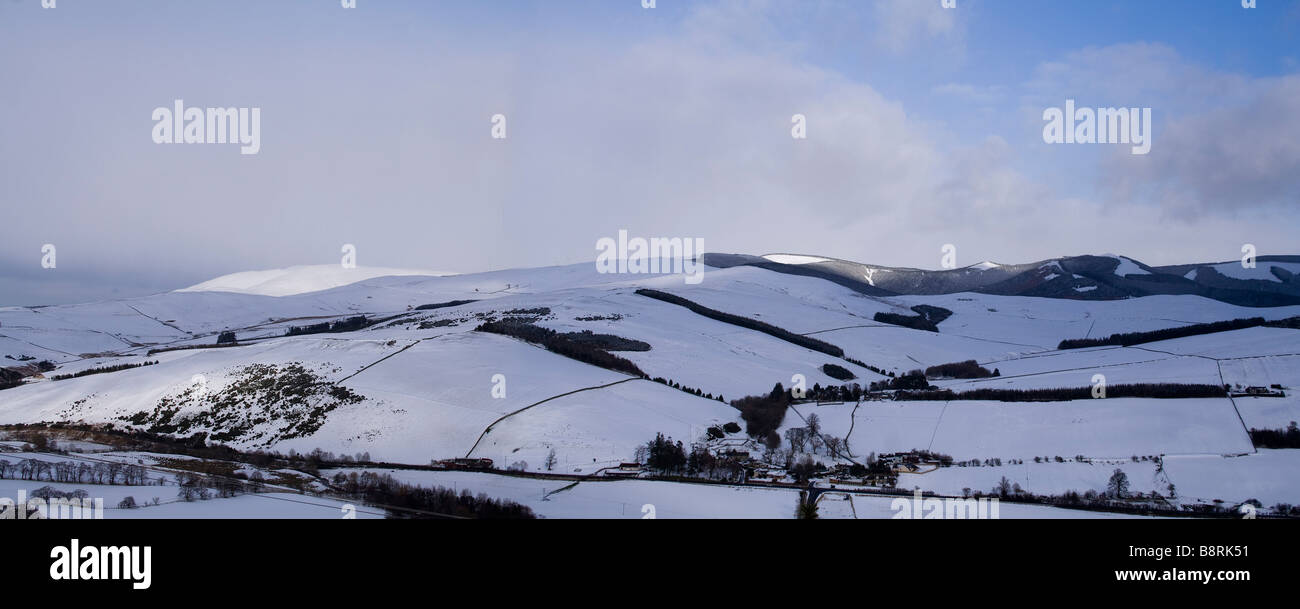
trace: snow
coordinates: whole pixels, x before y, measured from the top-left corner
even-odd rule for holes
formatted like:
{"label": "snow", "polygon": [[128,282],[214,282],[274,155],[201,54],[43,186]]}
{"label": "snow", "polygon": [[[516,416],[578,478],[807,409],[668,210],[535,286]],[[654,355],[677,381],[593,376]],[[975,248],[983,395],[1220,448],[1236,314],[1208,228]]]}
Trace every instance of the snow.
{"label": "snow", "polygon": [[914,313],[887,300],[865,296],[834,283],[815,278],[777,273],[753,267],[738,267],[707,275],[708,279],[696,286],[685,286],[677,282],[659,282],[648,286],[686,298],[707,307],[769,323],[796,333],[811,333],[852,326],[881,326],[871,318],[878,312]]}
{"label": "snow", "polygon": [[[544,518],[642,519],[652,514],[657,519],[702,519],[723,518],[746,519],[793,519],[798,499],[797,489],[748,487],[641,480],[605,480],[581,481],[566,490],[573,482],[566,480],[545,480],[504,476],[486,473],[391,470],[374,470],[389,474],[403,481],[424,486],[440,486],[507,499],[526,505]],[[819,504],[819,516],[826,518],[865,518],[882,519],[893,518],[898,512],[893,506],[899,498],[879,496],[855,495],[852,500],[853,507],[841,509],[832,502],[844,500],[828,493]],[[1115,518],[1121,515],[1004,503],[999,506],[1001,518]]]}
{"label": "snow", "polygon": [[703,437],[708,426],[740,421],[739,413],[731,407],[716,401],[692,396],[649,381],[636,380],[594,391],[578,393],[556,399],[513,416],[493,426],[470,456],[490,458],[503,467],[518,461],[526,462],[531,470],[540,471],[549,451],[554,449],[558,463],[555,471],[563,473],[586,473],[632,460],[637,447],[650,441],[660,432],[687,445]]}
{"label": "snow", "polygon": [[1165,466],[1170,478],[1176,486],[1178,494],[1184,501],[1195,500],[1207,503],[1217,499],[1232,505],[1251,499],[1257,499],[1267,508],[1277,503],[1300,504],[1300,479],[1295,473],[1300,466],[1300,451],[1261,449],[1258,453],[1232,458],[1194,457],[1170,457],[1165,460]]}
{"label": "snow", "polygon": [[830,260],[813,256],[785,254],[769,254],[762,257],[772,262],[783,264],[799,265],[826,262]]}
{"label": "snow", "polygon": [[1219,368],[1214,360],[1198,357],[1185,357],[1132,349],[1103,349],[1046,355],[990,364],[990,368],[996,367],[1002,376],[982,379],[933,381],[936,385],[958,391],[992,388],[1005,389],[1030,389],[1068,387],[1090,387],[1095,374],[1105,374],[1107,384],[1176,383],[1217,385],[1221,383]]}
{"label": "snow", "polygon": [[1052,460],[1036,463],[1030,458],[1021,463],[998,466],[958,467],[943,468],[923,474],[900,474],[897,488],[906,489],[921,488],[926,491],[952,496],[962,496],[964,488],[989,494],[1004,477],[1027,492],[1040,495],[1060,495],[1072,490],[1081,494],[1089,490],[1104,492],[1115,469],[1124,471],[1130,483],[1130,492],[1148,494],[1154,491],[1168,496],[1168,481],[1158,472],[1154,461],[1108,460],[1095,460],[1091,462],[1068,461],[1060,464]]}
{"label": "snow", "polygon": [[[28,498],[34,490],[47,486],[65,492],[84,490],[91,499],[103,499],[103,519],[342,519],[346,513],[343,508],[347,505],[354,506],[355,519],[376,519],[385,517],[382,509],[333,499],[288,493],[272,493],[250,494],[227,498],[215,498],[187,502],[177,498],[177,486],[135,486],[79,484],[0,479],[0,498],[17,499],[19,490],[24,490]],[[133,497],[140,507],[132,509],[121,509],[116,506],[127,496]],[[156,497],[160,500],[159,505],[142,506]]]}
{"label": "snow", "polygon": [[[808,384],[838,382],[821,371],[823,364],[834,363],[850,370],[861,379],[873,380],[881,377],[867,370],[826,354],[810,350],[771,336],[701,316],[682,307],[619,290],[604,297],[605,304],[627,315],[622,320],[595,328],[568,315],[568,320],[542,322],[545,326],[558,330],[592,329],[647,342],[653,347],[647,352],[625,352],[618,354],[631,361],[652,377],[662,377],[705,392],[732,399],[768,391],[777,383],[789,384],[794,374],[804,374]],[[822,339],[837,345],[835,340],[818,335]],[[847,345],[839,345],[850,352]]]}
{"label": "snow", "polygon": [[1129,258],[1121,256],[1114,256],[1108,256],[1114,258],[1119,262],[1114,272],[1117,276],[1124,277],[1130,275],[1150,275],[1151,273],[1139,267],[1136,262]]}
{"label": "snow", "polygon": [[[84,491],[90,499],[103,499],[103,519],[147,518],[152,519],[196,518],[275,519],[318,519],[341,518],[345,515],[344,506],[353,506],[356,519],[383,518],[383,509],[325,497],[288,492],[283,488],[270,486],[266,492],[242,495],[231,498],[214,497],[206,500],[186,501],[179,499],[176,476],[169,470],[152,469],[146,473],[151,485],[116,485],[6,479],[0,479],[0,497],[16,501],[20,490],[28,497],[36,490],[47,486],[61,492]],[[13,464],[28,458],[52,463],[65,462],[83,462],[95,466],[106,460],[154,468],[162,460],[189,460],[193,458],[181,455],[129,452],[97,452],[91,459],[77,453],[67,454],[0,452],[0,459]],[[60,447],[65,449],[98,448],[102,446],[91,443],[58,441]],[[132,509],[118,508],[119,502],[128,497],[133,498],[139,507]],[[145,505],[157,499],[159,505]],[[243,469],[252,473],[247,465]]]}
{"label": "snow", "polygon": [[1268,356],[1300,355],[1300,330],[1285,328],[1255,327],[1240,330],[1187,337],[1140,345],[1141,348],[1156,351],[1164,351],[1178,354],[1210,357],[1221,359]]}
{"label": "snow", "polygon": [[1255,280],[1282,283],[1280,279],[1271,272],[1271,267],[1277,267],[1288,271],[1293,274],[1300,274],[1300,263],[1266,262],[1257,260],[1255,268],[1246,268],[1239,262],[1231,262],[1218,264],[1211,267],[1220,274],[1230,278],[1241,280]]}
{"label": "snow", "polygon": [[1055,349],[1061,340],[1088,337],[1103,337],[1116,333],[1137,332],[1241,318],[1260,317],[1273,320],[1300,315],[1300,306],[1257,308],[1237,306],[1198,296],[1183,295],[1175,296],[1162,295],[1120,300],[1087,301],[961,293],[948,295],[895,297],[886,300],[901,306],[928,304],[952,310],[955,314],[940,325],[941,334],[956,335],[1004,344],[1037,346],[1044,350]]}
{"label": "snow", "polygon": [[[472,331],[479,323],[513,309],[548,308],[538,324],[561,332],[589,330],[647,342],[650,351],[618,353],[649,374],[730,399],[763,393],[801,373],[810,385],[839,385],[820,370],[828,362],[850,369],[863,385],[882,377],[846,361],[633,293],[637,287],[659,288],[722,311],[752,318],[838,345],[852,358],[896,372],[971,359],[1002,373],[995,379],[934,381],[955,390],[985,388],[1090,387],[1093,374],[1105,374],[1108,384],[1154,382],[1285,386],[1287,398],[1164,400],[1110,399],[1052,403],[904,402],[796,406],[780,430],[804,425],[803,417],[816,411],[827,434],[847,438],[854,458],[917,448],[949,454],[958,459],[1023,459],[1027,463],[985,468],[952,468],[906,478],[906,484],[955,495],[964,487],[986,490],[1003,475],[1034,492],[1098,490],[1116,467],[1126,470],[1135,490],[1164,491],[1149,462],[1131,463],[1131,455],[1209,455],[1168,474],[1181,490],[1231,501],[1251,492],[1298,503],[1281,478],[1286,455],[1256,459],[1243,426],[1278,429],[1300,418],[1300,333],[1286,328],[1254,328],[1134,346],[1056,351],[1059,341],[1257,316],[1275,319],[1300,315],[1300,307],[1246,308],[1191,295],[1089,301],[965,294],[871,298],[828,281],[747,267],[708,270],[698,286],[672,276],[598,274],[591,264],[451,276],[374,276],[319,290],[343,279],[301,273],[243,276],[225,282],[229,291],[180,291],[129,300],[53,307],[0,309],[0,356],[49,358],[66,374],[101,366],[159,360],[157,365],[57,382],[41,379],[0,393],[0,424],[62,420],[104,423],[153,407],[187,388],[198,374],[219,392],[244,365],[300,363],[366,399],[334,409],[315,433],[269,447],[281,451],[369,452],[376,460],[416,464],[470,454],[493,459],[501,468],[520,460],[537,472],[554,448],[558,472],[586,474],[631,458],[637,447],[661,432],[688,443],[711,425],[739,420],[739,413],[723,403],[571,360],[515,339]],[[551,517],[639,517],[643,503],[657,503],[660,517],[790,517],[794,507],[792,491],[635,481],[587,482],[542,502],[541,493],[559,483],[474,474],[439,473],[516,496]],[[210,514],[297,513],[275,501],[251,497],[145,509],[131,514]],[[920,303],[953,310],[937,334],[877,323],[876,312],[905,313]],[[284,337],[285,328],[354,316],[397,320],[352,333]],[[859,497],[827,504],[827,514],[890,517],[889,498]],[[145,354],[156,347],[212,345],[224,329],[251,345]],[[478,301],[436,311],[413,311],[414,306],[455,300]],[[1032,463],[1033,457],[1093,458],[1094,462]],[[505,376],[505,397],[493,395],[497,374]],[[1003,517],[1036,511],[1003,505]],[[328,509],[303,505],[302,510],[332,517]],[[420,321],[441,321],[440,326],[418,329]]]}
{"label": "snow", "polygon": [[1251,444],[1229,399],[1190,399],[1168,400],[1116,398],[1039,403],[1008,403],[981,401],[867,403],[858,409],[850,444],[856,453],[874,452],[883,453],[927,449],[963,460],[969,459],[1054,457],[1125,458],[1133,455],[1186,454],[1234,454],[1252,451]]}
{"label": "snow", "polygon": [[[531,404],[564,393],[623,380],[629,377],[551,354],[527,343],[498,335],[470,332],[431,337],[342,383],[368,399],[365,403],[341,407],[315,435],[286,444],[304,453],[316,447],[343,453],[371,452],[372,458],[397,462],[424,463],[437,459],[466,456],[484,429],[494,421]],[[494,375],[504,375],[505,398],[493,397]]]}
{"label": "snow", "polygon": [[982,271],[986,270],[990,270],[996,268],[1000,268],[1001,265],[990,261],[983,261],[983,262],[973,265],[969,268]]}
{"label": "snow", "polygon": [[226,275],[177,291],[182,292],[225,292],[280,297],[321,291],[379,277],[392,276],[444,276],[450,274],[445,272],[377,267],[345,267],[341,264],[326,265],[296,266],[280,269],[241,272]]}

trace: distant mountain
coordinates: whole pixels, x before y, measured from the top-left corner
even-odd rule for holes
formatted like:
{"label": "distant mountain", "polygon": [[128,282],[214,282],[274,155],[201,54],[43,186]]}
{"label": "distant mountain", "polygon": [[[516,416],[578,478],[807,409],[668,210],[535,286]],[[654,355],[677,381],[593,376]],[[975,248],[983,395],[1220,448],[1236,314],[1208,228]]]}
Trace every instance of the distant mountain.
{"label": "distant mountain", "polygon": [[1024,264],[1007,265],[988,262],[950,270],[927,270],[878,266],[829,258],[789,254],[758,256],[738,254],[705,254],[704,263],[716,267],[752,266],[788,274],[823,278],[870,296],[947,294],[964,292],[1081,300],[1109,300],[1156,295],[1197,295],[1241,306],[1264,307],[1300,304],[1300,256],[1259,256],[1253,269],[1243,268],[1240,262],[1209,263],[1152,267],[1131,258],[1115,255],[1089,255],[1057,258]]}
{"label": "distant mountain", "polygon": [[427,276],[432,277],[452,275],[444,272],[376,267],[360,267],[346,268],[339,264],[297,266],[280,269],[239,272],[215,278],[187,288],[181,289],[176,292],[220,292],[279,297],[322,291],[384,276]]}

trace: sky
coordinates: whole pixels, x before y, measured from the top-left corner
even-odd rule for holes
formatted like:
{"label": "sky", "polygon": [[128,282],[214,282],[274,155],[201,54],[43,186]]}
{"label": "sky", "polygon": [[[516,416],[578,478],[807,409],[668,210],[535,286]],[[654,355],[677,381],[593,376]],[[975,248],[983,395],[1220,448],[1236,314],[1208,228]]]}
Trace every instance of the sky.
{"label": "sky", "polygon": [[[894,266],[938,269],[945,245],[955,245],[959,264],[1028,262],[1062,255],[1120,253],[1152,265],[1237,260],[1245,243],[1265,254],[1300,254],[1300,0],[1258,0],[1253,9],[1236,0],[958,0],[948,9],[938,0],[656,0],[650,9],[639,0],[357,0],[353,9],[336,0],[54,0],[0,0],[0,306],[53,304],[133,297],[185,287],[226,273],[340,262],[343,244],[354,245],[358,265],[463,272],[595,262],[597,241],[626,229],[632,236],[702,238],[707,252],[812,254]],[[1122,144],[1053,144],[1044,141],[1044,110],[1063,107],[1068,99],[1083,107],[1151,108],[1151,150],[1139,156]],[[260,111],[260,151],[246,156],[237,144],[156,144],[154,111],[180,100],[188,107],[250,108]],[[806,139],[792,137],[794,115],[805,117]],[[43,266],[45,244],[56,246],[55,268]],[[505,117],[505,138],[493,138],[496,114]]]}

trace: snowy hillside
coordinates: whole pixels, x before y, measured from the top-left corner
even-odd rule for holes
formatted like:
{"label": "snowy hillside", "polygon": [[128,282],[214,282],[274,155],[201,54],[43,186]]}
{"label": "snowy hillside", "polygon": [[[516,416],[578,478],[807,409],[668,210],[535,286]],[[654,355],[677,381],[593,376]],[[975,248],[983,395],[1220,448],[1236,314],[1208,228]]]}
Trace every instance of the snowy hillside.
{"label": "snowy hillside", "polygon": [[383,276],[443,276],[451,273],[375,267],[358,267],[346,268],[341,265],[296,266],[282,269],[242,272],[223,276],[177,291],[182,292],[225,292],[269,296],[287,296],[321,291]]}
{"label": "snowy hillside", "polygon": [[[1299,464],[1291,449],[1256,449],[1249,430],[1277,430],[1300,418],[1300,329],[1255,327],[1128,346],[1057,351],[1060,341],[1256,317],[1274,321],[1300,316],[1300,305],[1253,309],[1194,294],[1167,294],[1111,300],[1062,299],[972,292],[927,295],[875,294],[831,278],[747,264],[708,268],[698,286],[674,276],[601,274],[590,264],[448,276],[418,271],[308,267],[229,275],[182,290],[132,300],[49,307],[0,309],[0,358],[22,381],[0,392],[0,424],[71,423],[216,442],[244,451],[368,453],[375,462],[417,465],[452,459],[491,459],[495,470],[594,476],[643,456],[637,451],[659,433],[685,445],[729,446],[748,455],[747,477],[808,457],[828,468],[867,464],[874,456],[918,450],[993,465],[901,474],[896,485],[956,496],[973,487],[986,493],[1004,477],[1031,493],[1102,492],[1115,469],[1126,471],[1133,489],[1177,503],[1171,484],[1199,501],[1300,503],[1300,489],[1279,472]],[[776,430],[777,443],[744,433],[749,420],[730,401],[795,387],[887,384],[913,370],[969,360],[999,373],[991,378],[933,378],[932,386],[956,391],[1090,388],[1099,374],[1111,385],[1164,384],[1278,388],[1287,395],[1156,399],[1129,397],[1067,401],[927,400],[830,400],[793,404]],[[738,488],[683,491],[679,515],[786,517],[793,509],[787,492]],[[564,504],[553,514],[616,517],[659,482],[639,481],[573,493],[591,505]],[[784,440],[813,416],[843,450],[797,449]],[[555,335],[569,350],[475,329],[490,320]],[[878,320],[945,310],[935,333]],[[840,261],[784,253],[765,257],[769,263],[805,268]],[[1160,271],[1114,256],[1110,276],[1134,278]],[[617,356],[645,375],[595,365],[573,350]],[[1012,273],[1024,266],[987,264],[967,268],[966,273]],[[694,309],[636,293],[643,287],[688,300]],[[528,481],[503,491],[529,501]],[[869,502],[854,506],[858,515],[881,512]],[[698,512],[688,506],[696,500],[718,503]],[[709,441],[709,429],[737,428]],[[472,475],[491,488],[492,472]]]}

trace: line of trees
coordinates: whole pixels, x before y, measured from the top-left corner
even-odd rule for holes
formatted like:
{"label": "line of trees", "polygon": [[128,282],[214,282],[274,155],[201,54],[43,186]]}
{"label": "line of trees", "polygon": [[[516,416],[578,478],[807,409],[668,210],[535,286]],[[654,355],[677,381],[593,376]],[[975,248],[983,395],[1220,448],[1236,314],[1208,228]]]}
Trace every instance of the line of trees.
{"label": "line of trees", "polygon": [[928,367],[924,373],[927,378],[940,378],[973,379],[986,378],[1000,376],[1000,371],[991,371],[979,365],[975,359],[962,362],[944,364]]}
{"label": "line of trees", "polygon": [[1300,329],[1300,315],[1266,323],[1265,326],[1270,327],[1274,327],[1296,329]]}
{"label": "line of trees", "polygon": [[[715,320],[764,333],[784,341],[815,351],[836,357],[881,375],[893,377],[894,373],[847,356],[840,347],[818,339],[794,333],[774,325],[749,318],[709,308],[682,297],[656,290],[643,288],[636,290],[637,294],[684,307],[698,314]],[[844,378],[826,373],[840,380],[848,380],[854,378],[851,372],[841,367],[835,366],[851,376]],[[948,310],[936,308],[942,311]]]}
{"label": "line of trees", "polygon": [[116,372],[136,368],[158,364],[160,362],[156,361],[147,361],[140,363],[129,363],[91,368],[70,374],[57,375],[50,377],[54,381],[59,381],[99,374]]}
{"label": "line of trees", "polygon": [[297,336],[324,333],[340,333],[361,330],[372,324],[365,315],[360,315],[333,322],[326,322],[305,326],[291,326],[284,336]]}
{"label": "line of trees", "polygon": [[651,381],[664,385],[677,390],[711,400],[716,400],[725,403],[725,399],[720,395],[715,397],[712,393],[705,393],[703,390],[686,386],[674,381],[660,377],[654,377]]}
{"label": "line of trees", "polygon": [[459,493],[444,487],[422,487],[402,482],[388,474],[365,471],[336,474],[332,480],[333,486],[344,495],[372,504],[385,506],[389,518],[426,519],[450,516],[483,519],[532,519],[536,517],[531,508],[508,500],[491,498],[484,494],[473,495],[467,488]]}
{"label": "line of trees", "polygon": [[[1088,490],[1082,493],[1071,489],[1059,495],[1041,495],[1026,491],[1004,477],[988,493],[968,488],[963,489],[963,498],[979,498],[992,496],[1021,503],[1041,504],[1065,508],[1145,515],[1167,515],[1230,518],[1240,518],[1236,505],[1226,504],[1193,504],[1173,505],[1166,500],[1176,496],[1176,490],[1170,485],[1167,496],[1155,491],[1143,493],[1130,490],[1127,474],[1115,469],[1104,490]],[[1300,507],[1278,502],[1271,509],[1274,514],[1280,516],[1300,516]],[[1259,501],[1251,499],[1243,502],[1262,507]]]}
{"label": "line of trees", "polygon": [[552,330],[528,323],[507,320],[486,322],[478,326],[475,330],[509,336],[542,346],[552,352],[603,368],[637,376],[643,378],[649,377],[632,362],[624,358],[614,355],[587,342],[578,342]]}
{"label": "line of trees", "polygon": [[140,486],[158,484],[162,482],[149,479],[145,468],[135,465],[101,462],[91,465],[83,461],[48,461],[36,459],[25,459],[14,462],[0,459],[0,479],[6,479],[63,483]]}
{"label": "line of trees", "polygon": [[883,312],[877,312],[873,317],[874,321],[913,329],[939,333],[938,325],[923,315],[910,316],[895,313]]}
{"label": "line of trees", "polygon": [[435,310],[445,308],[449,308],[477,302],[477,300],[455,300],[446,302],[416,306],[414,310],[419,311]]}
{"label": "line of trees", "polygon": [[162,353],[190,350],[198,350],[237,347],[241,345],[237,342],[219,343],[210,344],[195,344],[165,347],[159,347],[150,349],[145,355],[150,356]]}
{"label": "line of trees", "polygon": [[[359,452],[354,455],[336,454],[318,448],[304,454],[291,449],[286,453],[261,449],[240,451],[211,439],[206,432],[199,432],[187,437],[174,437],[142,430],[106,427],[76,423],[57,423],[53,424],[17,424],[0,426],[0,430],[9,430],[11,438],[26,443],[23,450],[61,453],[47,435],[54,430],[80,435],[89,440],[110,445],[119,450],[125,450],[166,454],[182,454],[200,459],[179,460],[167,466],[179,468],[185,466],[195,468],[210,463],[214,464],[211,472],[241,478],[246,475],[238,471],[225,472],[223,463],[241,463],[260,468],[297,470],[316,476],[320,469],[328,467],[362,465],[393,466],[394,464],[373,462],[368,452]],[[249,480],[260,477],[260,472],[254,472]]]}
{"label": "line of trees", "polygon": [[895,377],[896,373],[892,371],[888,371],[878,367],[867,364],[861,361],[848,356],[844,356],[843,359],[848,362],[876,373],[882,376],[891,377]]}
{"label": "line of trees", "polygon": [[932,387],[929,383],[925,373],[921,369],[916,369],[901,375],[871,383],[870,390],[874,392],[879,391],[896,390],[900,391],[909,390],[928,390]]}
{"label": "line of trees", "polygon": [[1300,448],[1300,432],[1295,421],[1292,421],[1286,429],[1250,429],[1249,433],[1253,444],[1257,448],[1286,449],[1293,449]]}
{"label": "line of trees", "polygon": [[797,334],[771,324],[705,307],[687,299],[661,291],[643,288],[636,290],[636,294],[684,307],[698,314],[715,320],[761,332],[796,345],[836,357],[843,357],[844,353],[841,348],[821,340]]}
{"label": "line of trees", "polygon": [[[1199,324],[1141,332],[1118,333],[1102,338],[1067,339],[1060,342],[1057,348],[1062,350],[1104,346],[1129,346],[1192,336],[1231,331],[1268,325],[1268,321],[1261,317],[1254,317]],[[1283,320],[1277,324],[1286,324]]]}
{"label": "line of trees", "polygon": [[842,385],[828,385],[824,387],[816,383],[812,388],[806,389],[804,399],[809,401],[826,402],[855,402],[860,400],[865,393],[861,385],[855,383]]}
{"label": "line of trees", "polygon": [[643,352],[651,350],[651,345],[646,342],[603,333],[594,333],[590,330],[584,330],[580,332],[572,332],[561,334],[562,337],[573,342],[588,344],[594,347],[610,351],[626,351]]}
{"label": "line of trees", "polygon": [[185,501],[206,500],[216,497],[228,498],[249,492],[257,492],[261,490],[260,472],[254,472],[258,479],[253,484],[247,484],[241,481],[221,476],[206,476],[191,472],[183,472],[177,476],[178,490],[177,497]]}

